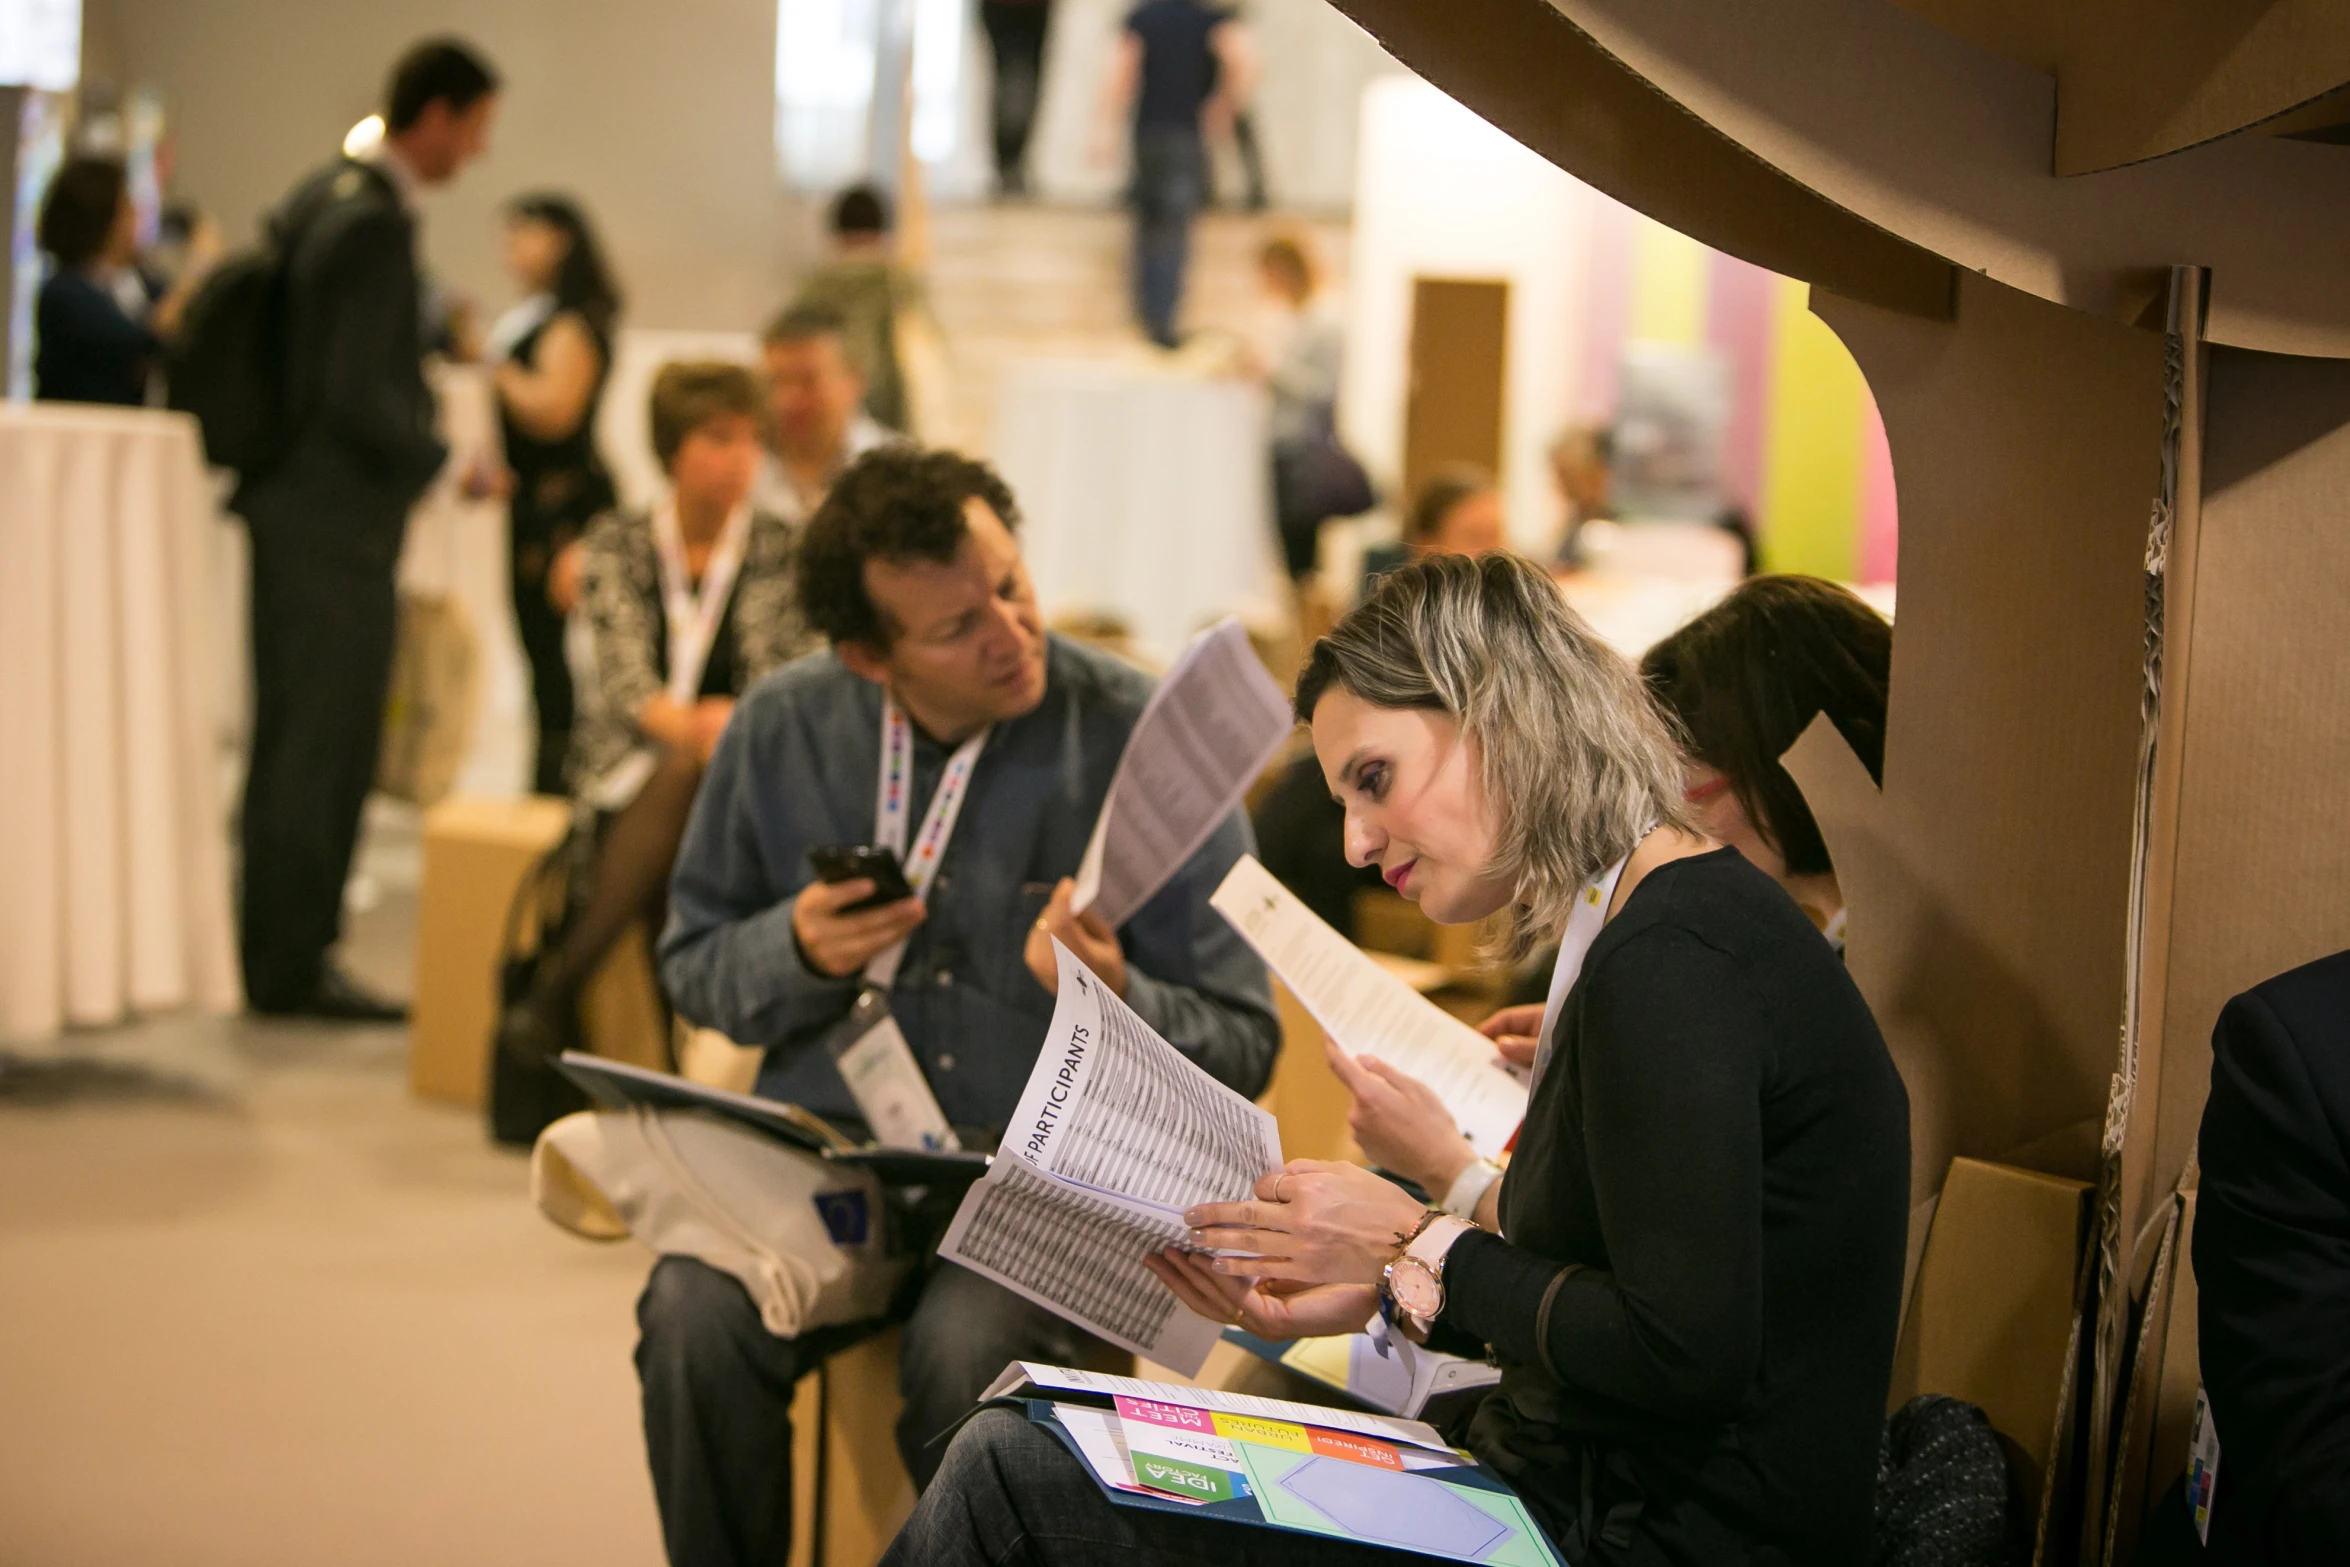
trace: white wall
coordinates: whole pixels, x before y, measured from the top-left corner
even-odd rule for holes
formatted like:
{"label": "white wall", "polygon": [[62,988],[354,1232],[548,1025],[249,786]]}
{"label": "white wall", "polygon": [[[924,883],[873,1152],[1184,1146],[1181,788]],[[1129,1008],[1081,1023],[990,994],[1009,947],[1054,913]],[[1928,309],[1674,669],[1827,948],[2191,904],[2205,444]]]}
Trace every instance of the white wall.
{"label": "white wall", "polygon": [[411,40],[453,31],[481,46],[507,84],[490,154],[450,189],[427,196],[423,247],[433,268],[494,311],[512,295],[496,264],[496,209],[509,195],[550,186],[579,195],[602,231],[630,297],[626,321],[640,327],[733,329],[753,326],[776,306],[809,241],[806,220],[779,185],[773,144],[774,0],[693,0],[686,5],[590,0],[416,0],[88,0],[93,22],[123,79],[162,90],[179,140],[178,190],[218,216],[232,244],[251,238],[257,220],[304,170],[332,155],[348,127],[377,106],[388,66]]}
{"label": "white wall", "polygon": [[1502,479],[1513,537],[1523,549],[1547,548],[1556,534],[1557,515],[1544,456],[1545,446],[1569,418],[1583,313],[1573,307],[1587,273],[1591,192],[1414,76],[1375,81],[1363,92],[1350,271],[1350,333],[1341,414],[1348,442],[1390,491],[1401,471],[1407,401],[1413,281],[1416,276],[1505,281],[1510,285]]}

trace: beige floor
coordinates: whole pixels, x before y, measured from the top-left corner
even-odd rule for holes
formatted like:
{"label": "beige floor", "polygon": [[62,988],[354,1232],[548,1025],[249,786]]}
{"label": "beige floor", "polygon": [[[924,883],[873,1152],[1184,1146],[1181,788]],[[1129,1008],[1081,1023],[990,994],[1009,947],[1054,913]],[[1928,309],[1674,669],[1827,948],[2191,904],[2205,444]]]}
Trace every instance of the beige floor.
{"label": "beige floor", "polygon": [[[77,1040],[76,1068],[0,1074],[0,1567],[307,1565],[657,1564],[661,1557],[636,1424],[631,1305],[648,1263],[632,1246],[601,1248],[554,1231],[528,1207],[524,1161],[489,1149],[474,1117],[408,1099],[401,1031],[182,1020]],[[360,925],[365,967],[403,987],[409,901],[395,893]]]}

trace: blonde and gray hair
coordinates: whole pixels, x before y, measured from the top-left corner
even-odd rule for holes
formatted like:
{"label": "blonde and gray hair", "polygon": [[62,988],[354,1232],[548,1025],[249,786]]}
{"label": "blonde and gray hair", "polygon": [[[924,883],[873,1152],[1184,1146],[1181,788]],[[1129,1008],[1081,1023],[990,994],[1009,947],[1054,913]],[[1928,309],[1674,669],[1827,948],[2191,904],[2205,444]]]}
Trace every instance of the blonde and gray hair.
{"label": "blonde and gray hair", "polygon": [[1480,785],[1500,831],[1489,873],[1517,888],[1502,948],[1513,961],[1560,931],[1580,890],[1630,851],[1656,825],[1690,826],[1683,802],[1683,763],[1669,731],[1630,665],[1578,617],[1547,573],[1520,557],[1497,551],[1480,557],[1437,555],[1386,574],[1368,598],[1316,644],[1298,681],[1296,711],[1308,723],[1321,696],[1334,685],[1375,706],[1443,711],[1479,746]]}

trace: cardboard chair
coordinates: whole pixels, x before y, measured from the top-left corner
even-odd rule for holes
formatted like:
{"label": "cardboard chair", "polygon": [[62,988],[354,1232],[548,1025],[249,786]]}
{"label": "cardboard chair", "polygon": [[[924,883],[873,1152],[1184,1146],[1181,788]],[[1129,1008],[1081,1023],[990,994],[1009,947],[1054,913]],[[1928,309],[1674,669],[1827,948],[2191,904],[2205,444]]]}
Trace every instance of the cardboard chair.
{"label": "cardboard chair", "polygon": [[2051,1456],[2057,1451],[2077,1347],[2077,1286],[2089,1231],[2091,1188],[2085,1183],[1961,1157],[1951,1162],[1925,1243],[1896,1352],[1888,1409],[1894,1410],[1920,1394],[1941,1393],[1981,1406],[2006,1445],[2022,1497],[2038,1528],[2049,1491]]}
{"label": "cardboard chair", "polygon": [[[498,956],[513,898],[531,869],[563,838],[572,817],[567,801],[535,796],[518,798],[455,797],[425,812],[410,1046],[410,1086],[415,1095],[471,1108],[480,1106],[485,1090],[488,1051],[498,1005]],[[582,1022],[589,1047],[597,1054],[647,1067],[666,1068],[666,1023],[641,926],[632,924],[619,939],[582,994]]]}

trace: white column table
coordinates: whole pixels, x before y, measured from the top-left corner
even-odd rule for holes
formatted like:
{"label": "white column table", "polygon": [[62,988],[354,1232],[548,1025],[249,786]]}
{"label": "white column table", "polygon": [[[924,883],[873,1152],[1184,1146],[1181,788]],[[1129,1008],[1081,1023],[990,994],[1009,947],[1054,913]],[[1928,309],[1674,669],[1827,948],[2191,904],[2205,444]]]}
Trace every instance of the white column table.
{"label": "white column table", "polygon": [[1008,368],[999,406],[994,458],[1021,507],[1023,551],[1047,614],[1105,610],[1124,619],[1144,651],[1166,660],[1201,626],[1230,613],[1275,619],[1283,612],[1283,579],[1274,547],[1263,391],[1252,384],[1129,360],[1026,362]]}
{"label": "white column table", "polygon": [[232,1011],[240,1001],[234,958],[215,681],[219,664],[211,609],[212,531],[220,525],[193,421],[176,413],[52,404],[0,404],[0,1042],[19,1048],[54,1039],[64,1027],[114,1024],[132,1015],[185,1007]]}

